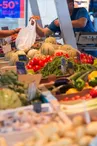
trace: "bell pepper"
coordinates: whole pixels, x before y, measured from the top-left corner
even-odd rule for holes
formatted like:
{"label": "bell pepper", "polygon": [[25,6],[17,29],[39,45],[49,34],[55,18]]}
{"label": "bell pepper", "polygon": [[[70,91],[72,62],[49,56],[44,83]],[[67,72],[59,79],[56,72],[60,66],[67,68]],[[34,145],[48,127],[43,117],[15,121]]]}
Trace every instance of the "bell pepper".
{"label": "bell pepper", "polygon": [[84,88],[85,84],[84,80],[83,80],[79,78],[75,81],[75,88],[80,91]]}
{"label": "bell pepper", "polygon": [[88,81],[92,79],[93,78],[97,77],[97,71],[92,71],[88,76]]}
{"label": "bell pepper", "polygon": [[89,79],[89,85],[93,87],[97,86],[97,77],[93,78],[92,77],[90,81]]}
{"label": "bell pepper", "polygon": [[97,97],[97,86],[95,87],[92,89],[91,88],[90,94],[93,98]]}

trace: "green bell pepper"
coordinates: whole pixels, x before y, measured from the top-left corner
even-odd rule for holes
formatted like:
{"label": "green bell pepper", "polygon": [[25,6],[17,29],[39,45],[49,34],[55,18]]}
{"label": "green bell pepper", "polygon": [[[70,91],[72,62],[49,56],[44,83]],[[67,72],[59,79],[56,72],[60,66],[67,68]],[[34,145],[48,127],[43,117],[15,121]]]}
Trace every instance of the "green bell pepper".
{"label": "green bell pepper", "polygon": [[75,88],[80,91],[84,88],[85,84],[84,80],[83,80],[79,78],[79,80],[78,78],[75,82]]}
{"label": "green bell pepper", "polygon": [[93,78],[90,80],[89,81],[89,85],[93,87],[97,86],[97,77]]}

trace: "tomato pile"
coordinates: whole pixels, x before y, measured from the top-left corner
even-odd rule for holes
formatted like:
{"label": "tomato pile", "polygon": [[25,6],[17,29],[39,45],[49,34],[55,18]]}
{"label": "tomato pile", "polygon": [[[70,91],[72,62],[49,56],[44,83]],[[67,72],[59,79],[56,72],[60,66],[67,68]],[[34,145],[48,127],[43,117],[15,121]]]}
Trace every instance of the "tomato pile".
{"label": "tomato pile", "polygon": [[36,72],[43,68],[47,63],[52,61],[53,59],[53,57],[48,55],[48,56],[45,57],[41,59],[40,58],[36,58],[36,57],[30,60],[26,67],[28,68],[26,69],[33,69],[34,71],[35,72]]}
{"label": "tomato pile", "polygon": [[92,64],[94,63],[94,57],[90,55],[83,53],[80,54],[80,59],[81,63]]}
{"label": "tomato pile", "polygon": [[[53,55],[55,56],[52,56],[48,55],[41,59],[40,58],[36,58],[36,57],[29,61],[29,62],[26,67],[28,68],[26,69],[33,69],[34,72],[36,72],[43,68],[48,62],[53,62],[51,61],[55,58],[54,57],[60,56],[58,57],[63,56],[67,59],[71,58],[70,57],[69,55],[65,53],[65,54],[61,51],[58,52],[57,52]],[[81,63],[92,64],[93,64],[94,60],[94,58],[90,55],[83,53],[80,54],[80,59]],[[76,62],[77,64],[77,61]]]}
{"label": "tomato pile", "polygon": [[55,53],[55,55],[53,56],[48,55],[41,59],[40,58],[36,58],[36,57],[30,60],[26,67],[28,68],[26,69],[33,69],[34,72],[36,72],[43,68],[48,62],[53,62],[51,61],[55,58],[53,57],[60,56],[64,56],[65,58],[69,58],[69,55],[68,54],[64,54],[64,53],[60,51],[60,52]]}
{"label": "tomato pile", "polygon": [[85,100],[92,99],[92,96],[89,94],[87,94],[84,96],[77,95],[73,97],[66,97],[61,100],[62,101],[66,101],[64,102],[68,101],[72,101],[81,100]]}

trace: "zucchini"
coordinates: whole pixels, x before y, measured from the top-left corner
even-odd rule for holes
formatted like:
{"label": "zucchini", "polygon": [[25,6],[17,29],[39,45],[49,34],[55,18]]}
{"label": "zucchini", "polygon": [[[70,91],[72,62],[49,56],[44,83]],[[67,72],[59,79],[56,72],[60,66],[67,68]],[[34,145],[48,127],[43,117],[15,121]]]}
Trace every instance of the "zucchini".
{"label": "zucchini", "polygon": [[70,80],[75,80],[80,77],[80,76],[86,72],[87,71],[80,71],[82,72],[77,72],[72,75],[69,77],[67,78]]}

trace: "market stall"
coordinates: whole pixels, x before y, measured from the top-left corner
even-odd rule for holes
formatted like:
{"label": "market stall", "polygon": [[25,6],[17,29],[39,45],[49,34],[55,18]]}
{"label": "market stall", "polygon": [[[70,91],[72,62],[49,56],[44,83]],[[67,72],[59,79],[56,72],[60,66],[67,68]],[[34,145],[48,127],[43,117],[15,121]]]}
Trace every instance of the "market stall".
{"label": "market stall", "polygon": [[[64,44],[59,43],[58,39],[51,36],[37,39],[35,25],[31,26],[29,21],[30,32],[33,30],[33,35],[29,32],[30,36],[27,34],[29,30],[28,27],[22,29],[16,38],[15,42],[16,46],[12,47],[9,42],[4,41],[3,43],[1,40],[0,57],[0,123],[0,146],[67,146],[97,146],[97,106],[97,59],[91,55],[81,52],[77,48],[76,40],[73,32],[71,22],[69,16],[67,20],[67,17],[69,14],[66,1],[62,0],[56,0],[55,3],[62,33],[64,42]],[[62,6],[65,6],[66,13],[63,15]],[[36,11],[35,8],[36,2],[33,7],[34,7],[33,12],[37,11],[38,7],[36,5]],[[29,41],[25,41],[27,36]],[[37,17],[38,21],[40,18],[38,15]],[[65,23],[63,20],[63,16],[65,19]],[[21,31],[22,33],[22,37],[20,37]],[[31,38],[31,37],[33,37],[33,42]],[[25,31],[27,33],[23,33]],[[31,42],[31,44],[27,42]]]}

